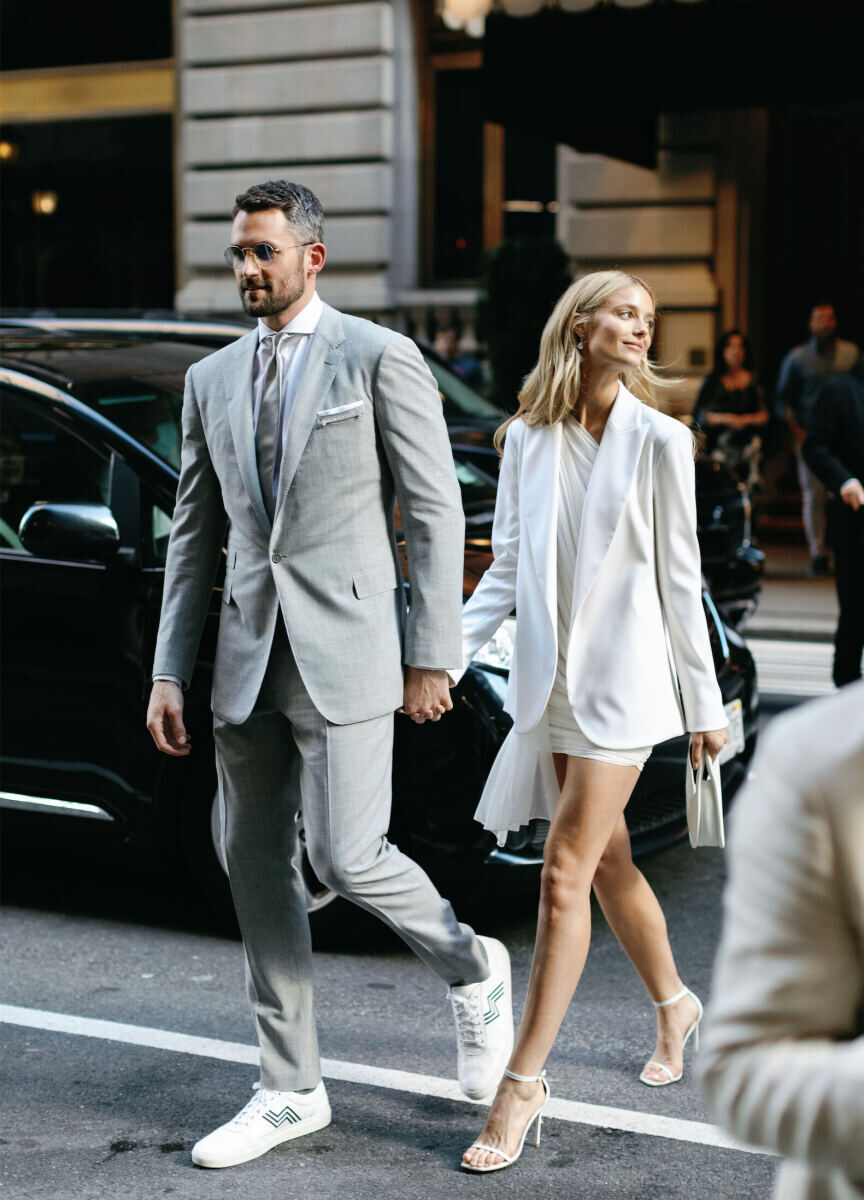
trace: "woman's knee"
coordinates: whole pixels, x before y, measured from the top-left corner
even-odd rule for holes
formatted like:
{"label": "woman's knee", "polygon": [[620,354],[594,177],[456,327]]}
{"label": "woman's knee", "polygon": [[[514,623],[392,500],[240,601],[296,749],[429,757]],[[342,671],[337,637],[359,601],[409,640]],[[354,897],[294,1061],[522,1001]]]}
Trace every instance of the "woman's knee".
{"label": "woman's knee", "polygon": [[582,903],[590,894],[591,880],[593,873],[590,866],[578,852],[562,846],[547,846],[541,876],[541,901],[548,910],[567,910]]}

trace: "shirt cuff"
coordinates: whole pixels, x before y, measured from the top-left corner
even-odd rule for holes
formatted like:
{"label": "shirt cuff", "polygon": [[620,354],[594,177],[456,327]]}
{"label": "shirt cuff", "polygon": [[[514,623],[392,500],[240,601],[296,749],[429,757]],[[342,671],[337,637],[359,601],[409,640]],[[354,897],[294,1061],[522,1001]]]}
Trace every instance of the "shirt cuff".
{"label": "shirt cuff", "polygon": [[840,493],[850,484],[855,483],[861,486],[861,482],[858,478],[853,476],[848,478],[840,487]]}
{"label": "shirt cuff", "polygon": [[168,681],[174,683],[184,691],[187,690],[188,685],[178,676],[170,674],[157,674],[152,677],[152,682],[161,681]]}

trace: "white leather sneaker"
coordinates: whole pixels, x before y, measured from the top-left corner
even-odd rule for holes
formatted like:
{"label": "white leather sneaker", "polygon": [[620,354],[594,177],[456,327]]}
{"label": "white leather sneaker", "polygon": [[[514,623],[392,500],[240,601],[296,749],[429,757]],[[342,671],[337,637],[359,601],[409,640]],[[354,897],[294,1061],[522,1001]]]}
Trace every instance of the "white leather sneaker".
{"label": "white leather sneaker", "polygon": [[331,1122],[331,1111],[323,1081],[311,1092],[270,1091],[257,1086],[252,1098],[234,1118],[196,1143],[192,1150],[192,1160],[198,1167],[223,1168],[241,1164],[262,1155],[278,1144],[324,1128]]}
{"label": "white leather sneaker", "polygon": [[458,1080],[463,1091],[469,1098],[481,1100],[491,1096],[496,1090],[512,1052],[514,1042],[510,959],[508,951],[500,941],[482,935],[479,939],[484,948],[490,967],[490,976],[482,982],[450,988],[448,993],[456,1022],[458,1057]]}

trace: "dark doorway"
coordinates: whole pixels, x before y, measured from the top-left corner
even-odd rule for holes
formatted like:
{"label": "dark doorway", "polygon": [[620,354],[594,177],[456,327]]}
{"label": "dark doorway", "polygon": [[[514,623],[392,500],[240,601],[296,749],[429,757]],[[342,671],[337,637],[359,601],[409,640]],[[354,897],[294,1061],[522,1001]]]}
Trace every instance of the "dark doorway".
{"label": "dark doorway", "polygon": [[4,129],[3,138],[12,151],[3,164],[2,302],[4,307],[105,310],[123,308],[170,308],[173,304],[174,278],[172,142],[171,116],[24,124]]}
{"label": "dark doorway", "polygon": [[812,305],[834,303],[839,320],[838,335],[864,345],[864,105],[791,107],[770,115],[767,203],[765,217],[765,274],[763,288],[765,307],[765,368],[774,373],[785,351],[808,338],[807,323]]}

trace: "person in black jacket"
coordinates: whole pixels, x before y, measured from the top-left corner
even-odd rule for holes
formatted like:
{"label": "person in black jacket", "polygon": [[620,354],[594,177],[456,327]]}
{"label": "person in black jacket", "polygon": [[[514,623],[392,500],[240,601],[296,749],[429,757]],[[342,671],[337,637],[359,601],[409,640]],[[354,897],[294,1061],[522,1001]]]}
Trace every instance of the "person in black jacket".
{"label": "person in black jacket", "polygon": [[829,539],[834,548],[836,581],[840,613],[835,637],[834,682],[838,687],[860,678],[862,653],[864,649],[864,483],[864,358],[860,360],[850,374],[825,382],[813,407],[808,436],[803,445],[803,456],[808,466],[833,495],[829,510]]}

